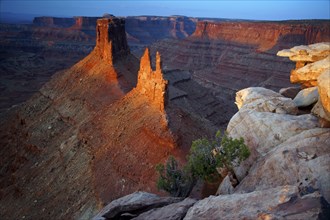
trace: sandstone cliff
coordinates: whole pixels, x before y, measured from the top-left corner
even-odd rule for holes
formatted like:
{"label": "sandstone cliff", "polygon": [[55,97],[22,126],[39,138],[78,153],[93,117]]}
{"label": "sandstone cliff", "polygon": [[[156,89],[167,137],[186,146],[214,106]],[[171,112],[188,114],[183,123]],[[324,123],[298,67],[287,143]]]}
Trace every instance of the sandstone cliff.
{"label": "sandstone cliff", "polygon": [[42,17],[35,17],[33,20],[33,24],[37,26],[48,27],[70,27],[75,24],[75,22],[73,18],[68,18],[52,17],[48,17],[44,16]]}
{"label": "sandstone cliff", "polygon": [[163,17],[155,16],[130,16],[126,18],[127,26],[127,30],[128,34],[137,39],[140,43],[149,44],[158,40],[166,38],[175,38],[182,39],[189,36],[194,32],[197,20],[197,19],[180,16]]}
{"label": "sandstone cliff", "polygon": [[325,20],[321,20],[319,21],[302,21],[296,22],[292,21],[272,22],[248,22],[244,21],[238,22],[231,22],[227,21],[223,22],[201,21],[197,23],[195,32],[193,33],[192,37],[214,40],[219,40],[254,46],[263,51],[271,49],[278,44],[278,45],[286,47],[289,43],[302,44],[310,44],[316,42],[330,41],[330,35],[329,22]]}

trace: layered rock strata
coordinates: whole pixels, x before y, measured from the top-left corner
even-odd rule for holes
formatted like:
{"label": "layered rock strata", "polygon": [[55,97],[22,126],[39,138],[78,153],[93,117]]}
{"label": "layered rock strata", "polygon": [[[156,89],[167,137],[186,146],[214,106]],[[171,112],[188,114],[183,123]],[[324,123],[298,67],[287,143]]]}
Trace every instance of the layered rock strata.
{"label": "layered rock strata", "polygon": [[282,88],[292,86],[289,79],[289,72],[295,66],[286,59],[274,56],[278,50],[291,47],[302,44],[328,41],[330,30],[329,22],[325,20],[313,21],[252,22],[242,21],[212,21],[202,21],[198,22],[195,32],[189,37],[182,40],[166,40],[157,42],[151,46],[151,52],[159,51],[162,55],[162,60],[166,63],[165,70],[179,69],[184,70],[189,70],[192,74],[192,78],[205,87],[212,89],[217,96],[226,99],[228,105],[232,104],[231,100],[235,98],[235,93],[243,88],[260,86],[277,91]]}

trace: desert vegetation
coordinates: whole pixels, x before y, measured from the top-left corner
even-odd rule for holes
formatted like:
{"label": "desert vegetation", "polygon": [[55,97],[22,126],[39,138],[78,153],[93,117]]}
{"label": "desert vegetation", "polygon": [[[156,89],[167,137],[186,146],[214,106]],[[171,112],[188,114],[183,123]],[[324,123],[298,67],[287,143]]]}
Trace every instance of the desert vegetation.
{"label": "desert vegetation", "polygon": [[159,177],[157,181],[157,186],[159,190],[163,190],[167,192],[172,196],[181,197],[186,197],[188,196],[199,179],[204,181],[211,182],[220,178],[224,178],[227,173],[234,174],[233,169],[234,166],[238,166],[242,161],[249,157],[250,153],[249,149],[244,143],[244,138],[234,139],[218,131],[212,141],[205,138],[195,140],[192,143],[190,151],[187,157],[187,163],[182,167],[180,167],[175,157],[171,156],[168,158],[165,164],[158,164],[156,167]]}

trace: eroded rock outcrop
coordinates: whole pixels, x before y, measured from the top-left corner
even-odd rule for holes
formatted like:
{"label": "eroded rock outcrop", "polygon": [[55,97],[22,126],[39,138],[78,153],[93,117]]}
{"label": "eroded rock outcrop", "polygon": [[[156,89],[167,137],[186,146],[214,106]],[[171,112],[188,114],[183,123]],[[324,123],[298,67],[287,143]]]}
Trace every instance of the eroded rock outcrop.
{"label": "eroded rock outcrop", "polygon": [[208,21],[199,21],[196,26],[196,30],[192,36],[194,37],[218,40],[222,40],[245,44],[258,46],[261,51],[269,50],[278,43],[286,44],[289,41],[294,41],[295,37],[290,37],[290,35],[302,35],[304,39],[305,43],[328,41],[330,30],[326,21],[315,23],[311,22],[301,23],[290,23],[290,21],[284,22],[251,22],[243,21],[239,22],[227,21],[220,22]]}
{"label": "eroded rock outcrop", "polygon": [[136,90],[143,95],[148,98],[148,99],[153,106],[163,112],[165,111],[165,107],[166,95],[168,81],[164,79],[161,67],[161,58],[158,52],[156,54],[156,70],[154,71],[152,70],[149,49],[147,48],[144,53],[144,54],[141,58],[140,65],[140,69],[138,75],[138,80]]}
{"label": "eroded rock outcrop", "polygon": [[[285,185],[294,185],[301,188],[311,188],[319,190],[323,197],[329,202],[330,198],[329,187],[330,176],[328,175],[329,171],[330,157],[330,128],[322,128],[317,118],[309,112],[305,112],[301,115],[292,115],[295,106],[300,107],[309,106],[317,101],[318,97],[317,91],[319,86],[300,91],[294,100],[284,98],[274,92],[270,91],[266,92],[265,89],[250,88],[237,92],[236,101],[240,110],[233,117],[227,127],[227,131],[233,138],[243,137],[251,152],[251,156],[238,167],[234,168],[235,174],[241,182],[232,192],[236,193],[249,192],[257,190],[262,190]],[[315,48],[324,48],[325,43],[309,47],[315,49],[312,53],[319,54]],[[282,107],[286,105],[289,109],[285,111],[276,111],[277,107]],[[322,82],[328,82],[329,77],[321,75]],[[321,101],[314,108],[323,109]],[[268,102],[272,104],[273,108],[265,107]],[[323,98],[327,96],[327,92],[323,92]],[[277,97],[276,102],[272,101]],[[261,103],[256,100],[263,100]],[[299,48],[305,48],[303,45]]]}
{"label": "eroded rock outcrop", "polygon": [[285,49],[278,52],[277,55],[284,57],[289,57],[292,61],[296,62],[296,69],[291,71],[290,80],[293,83],[297,83],[301,84],[306,87],[311,87],[317,85],[317,79],[323,71],[330,68],[330,43],[318,43],[305,46],[297,46],[290,49]]}
{"label": "eroded rock outcrop", "polygon": [[211,220],[222,219],[314,219],[325,218],[327,213],[327,204],[318,192],[303,193],[298,187],[287,185],[260,191],[256,191],[248,193],[217,196],[211,196],[196,203],[188,212],[184,219],[186,220],[205,219]]}
{"label": "eroded rock outcrop", "polygon": [[170,204],[179,202],[183,200],[183,198],[167,197],[161,197],[152,193],[142,192],[139,191],[123,197],[113,201],[102,210],[98,215],[93,218],[93,220],[112,219],[117,219],[124,218],[125,215],[132,218],[137,216],[142,213],[146,212],[153,209],[166,206]]}
{"label": "eroded rock outcrop", "polygon": [[326,120],[328,122],[324,124],[325,128],[329,126],[330,118],[330,57],[330,45],[329,41],[324,43],[319,43],[306,46],[297,46],[292,48],[279,51],[277,55],[280,56],[289,57],[292,61],[296,62],[296,69],[292,70],[290,78],[291,82],[300,84],[304,87],[314,87],[305,89],[296,96],[294,100],[298,107],[310,106],[317,101],[318,101],[312,110],[314,114],[320,117],[320,121]]}

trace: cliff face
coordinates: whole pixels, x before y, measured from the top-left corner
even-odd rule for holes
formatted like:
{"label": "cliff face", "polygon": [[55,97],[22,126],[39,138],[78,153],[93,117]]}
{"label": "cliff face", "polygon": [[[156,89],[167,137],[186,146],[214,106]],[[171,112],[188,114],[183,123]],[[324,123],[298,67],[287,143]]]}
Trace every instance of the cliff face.
{"label": "cliff face", "polygon": [[94,29],[98,19],[100,19],[100,17],[90,17],[79,16],[72,18],[74,21],[75,22],[73,26],[71,27],[74,28],[83,30],[86,29]]}
{"label": "cliff face", "polygon": [[181,39],[190,36],[194,32],[197,19],[180,16],[167,17],[145,16],[138,16],[134,17],[126,17],[126,25],[128,34],[137,39],[142,43],[150,43],[160,39],[169,38],[176,38]]}
{"label": "cliff face", "polygon": [[[313,42],[321,42],[330,40],[330,31],[329,22],[325,20],[319,20],[321,21],[289,22],[291,21],[283,22],[215,22],[201,21],[197,23],[195,31],[192,36],[200,39],[219,40],[238,43],[246,45],[256,46],[263,51],[270,49],[276,45],[276,44],[309,44]],[[285,46],[287,45],[280,45]]]}
{"label": "cliff face", "polygon": [[33,20],[33,24],[37,26],[48,27],[66,27],[64,28],[70,27],[75,24],[75,22],[73,18],[69,18],[51,17],[44,16],[42,17],[35,17]]}

